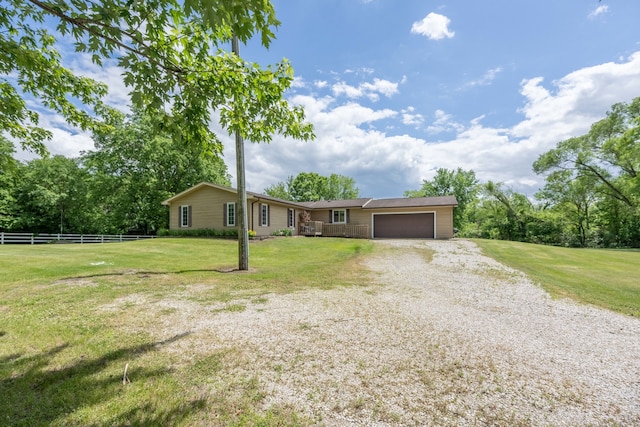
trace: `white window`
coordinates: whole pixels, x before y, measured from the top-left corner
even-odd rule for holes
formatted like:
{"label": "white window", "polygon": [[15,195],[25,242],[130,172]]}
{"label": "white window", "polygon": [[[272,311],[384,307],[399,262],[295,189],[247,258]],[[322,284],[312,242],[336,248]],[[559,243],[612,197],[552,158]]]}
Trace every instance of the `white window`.
{"label": "white window", "polygon": [[269,226],[269,205],[265,204],[261,204],[260,207],[260,225],[263,226]]}
{"label": "white window", "polygon": [[289,228],[295,228],[295,210],[293,209],[288,209],[288,224],[287,224]]}
{"label": "white window", "polygon": [[181,227],[189,227],[190,225],[190,206],[186,205],[181,205],[179,211],[180,215],[179,222]]}
{"label": "white window", "polygon": [[228,226],[235,226],[236,224],[236,203],[232,202],[225,204],[225,225]]}
{"label": "white window", "polygon": [[333,210],[332,213],[332,223],[338,223],[338,224],[342,223],[342,224],[346,223],[346,212],[345,208],[340,210]]}

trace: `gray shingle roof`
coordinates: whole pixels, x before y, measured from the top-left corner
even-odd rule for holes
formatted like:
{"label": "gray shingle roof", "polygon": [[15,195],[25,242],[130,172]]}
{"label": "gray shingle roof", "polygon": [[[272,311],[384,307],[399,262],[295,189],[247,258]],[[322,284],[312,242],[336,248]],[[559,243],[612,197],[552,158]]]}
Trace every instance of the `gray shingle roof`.
{"label": "gray shingle roof", "polygon": [[[310,202],[294,202],[280,199],[266,195],[247,191],[248,198],[264,200],[301,208],[312,209],[330,209],[353,208],[373,209],[390,208],[424,207],[433,206],[458,206],[455,196],[424,197],[412,198],[397,198],[381,199],[363,198],[343,200],[325,200]],[[162,204],[167,205],[179,198],[204,186],[207,186],[234,193],[237,193],[235,188],[204,182],[202,182],[162,202]]]}
{"label": "gray shingle roof", "polygon": [[455,196],[440,196],[436,197],[427,197],[407,198],[373,199],[362,208],[366,209],[395,208],[430,206],[457,206],[457,201]]}
{"label": "gray shingle roof", "polygon": [[371,198],[357,198],[359,199],[336,200],[324,200],[309,202],[299,202],[303,205],[310,209],[325,209],[348,208],[362,207],[368,202],[372,200]]}

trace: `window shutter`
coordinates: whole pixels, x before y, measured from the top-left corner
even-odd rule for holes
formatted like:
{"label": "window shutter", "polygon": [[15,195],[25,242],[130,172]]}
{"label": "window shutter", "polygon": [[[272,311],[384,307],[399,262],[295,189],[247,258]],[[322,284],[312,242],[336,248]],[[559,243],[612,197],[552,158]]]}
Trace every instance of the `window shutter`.
{"label": "window shutter", "polygon": [[271,206],[267,205],[267,226],[270,226],[270,207]]}
{"label": "window shutter", "polygon": [[236,227],[237,226],[239,225],[238,217],[239,219],[238,211],[239,205],[236,203],[234,211],[235,219],[234,223]]}
{"label": "window shutter", "polygon": [[181,227],[182,225],[182,207],[179,205],[177,208],[177,215],[178,223],[178,227]]}
{"label": "window shutter", "polygon": [[333,210],[330,210],[329,213],[329,221],[327,222],[332,223],[333,223]]}
{"label": "window shutter", "polygon": [[226,226],[228,225],[228,203],[224,203],[223,206],[223,225]]}
{"label": "window shutter", "polygon": [[349,209],[346,209],[345,217],[345,221],[348,225],[349,221],[350,223],[349,218]]}
{"label": "window shutter", "polygon": [[188,227],[191,227],[192,225],[192,207],[190,204],[188,207]]}

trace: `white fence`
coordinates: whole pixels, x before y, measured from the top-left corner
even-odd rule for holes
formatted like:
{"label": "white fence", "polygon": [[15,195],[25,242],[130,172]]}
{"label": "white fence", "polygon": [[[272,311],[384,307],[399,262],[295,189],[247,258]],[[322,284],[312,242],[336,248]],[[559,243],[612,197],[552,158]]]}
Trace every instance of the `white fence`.
{"label": "white fence", "polygon": [[125,235],[121,234],[117,235],[74,234],[59,234],[37,233],[10,233],[0,232],[0,244],[30,244],[53,243],[100,243],[121,242],[145,239],[154,238],[156,236],[140,235]]}

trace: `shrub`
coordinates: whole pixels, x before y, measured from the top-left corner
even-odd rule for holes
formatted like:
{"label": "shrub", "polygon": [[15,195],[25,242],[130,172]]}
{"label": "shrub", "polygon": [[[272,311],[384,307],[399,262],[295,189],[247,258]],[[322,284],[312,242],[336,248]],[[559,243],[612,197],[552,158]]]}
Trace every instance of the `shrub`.
{"label": "shrub", "polygon": [[292,236],[292,230],[288,228],[282,228],[284,229],[280,229],[273,232],[272,235],[277,236]]}
{"label": "shrub", "polygon": [[237,229],[226,229],[222,230],[208,229],[179,229],[175,230],[167,229],[160,229],[157,234],[158,236],[177,237],[237,237],[238,233]]}

